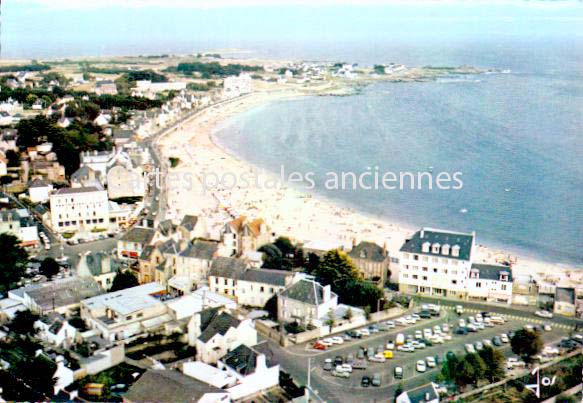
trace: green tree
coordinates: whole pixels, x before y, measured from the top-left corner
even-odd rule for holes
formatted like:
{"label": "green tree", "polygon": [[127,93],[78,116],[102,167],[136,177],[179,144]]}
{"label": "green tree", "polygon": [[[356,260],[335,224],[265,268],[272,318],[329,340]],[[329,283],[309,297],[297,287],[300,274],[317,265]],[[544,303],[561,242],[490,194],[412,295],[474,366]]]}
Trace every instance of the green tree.
{"label": "green tree", "polygon": [[57,379],[52,377],[54,376],[56,369],[56,364],[44,356],[40,355],[35,357],[30,357],[30,359],[24,359],[19,361],[12,370],[15,376],[24,380],[33,390],[38,391],[48,396],[52,396],[54,392],[53,388]]}
{"label": "green tree", "polygon": [[332,288],[345,285],[348,280],[361,279],[361,274],[347,254],[336,249],[327,252],[323,257],[314,274],[315,274],[317,281],[323,285],[332,285]]}
{"label": "green tree", "polygon": [[514,353],[522,357],[524,361],[528,363],[532,362],[532,358],[542,350],[543,346],[543,340],[540,333],[541,332],[524,329],[519,329],[511,339],[511,348]]}
{"label": "green tree", "polygon": [[455,382],[455,376],[457,368],[460,362],[459,358],[454,354],[448,354],[442,366],[441,373],[443,375],[444,379],[450,382]]}
{"label": "green tree", "polygon": [[485,372],[485,378],[490,382],[496,382],[504,378],[505,372],[505,357],[500,351],[489,346],[484,346],[484,348],[478,352],[479,355],[482,359],[486,367]]}
{"label": "green tree", "polygon": [[471,383],[476,384],[480,380],[484,379],[486,374],[486,365],[480,356],[476,353],[467,354],[464,358],[472,367],[473,369],[473,374],[475,381]]}
{"label": "green tree", "polygon": [[308,253],[306,268],[306,272],[310,274],[314,275],[317,270],[320,263],[320,257],[316,254],[312,252]]}
{"label": "green tree", "polygon": [[28,261],[28,253],[22,248],[18,239],[13,235],[5,233],[0,233],[0,249],[2,252],[2,259],[0,259],[0,295],[15,287],[25,273],[25,267]]}
{"label": "green tree", "polygon": [[34,314],[29,310],[25,310],[23,311],[18,311],[8,326],[11,331],[16,334],[21,335],[32,335],[36,333],[36,331],[34,328],[34,323],[39,319],[38,315]]}
{"label": "green tree", "polygon": [[327,324],[330,328],[330,330],[333,328],[336,322],[336,319],[334,311],[331,308],[328,313],[328,318],[326,321],[326,326]]}
{"label": "green tree", "polygon": [[468,385],[472,385],[477,383],[479,379],[480,370],[476,371],[471,361],[465,357],[461,359],[456,368],[453,379],[456,385],[461,388],[464,388]]}
{"label": "green tree", "polygon": [[137,277],[132,273],[128,271],[123,272],[119,272],[114,278],[110,292],[121,290],[137,286],[139,283]]}
{"label": "green tree", "polygon": [[272,269],[281,269],[282,265],[283,257],[282,253],[276,245],[272,244],[267,244],[262,246],[257,250],[262,253],[263,259],[263,263],[262,267]]}
{"label": "green tree", "polygon": [[371,316],[371,307],[368,305],[364,307],[364,310],[365,318],[367,321],[370,320]]}
{"label": "green tree", "polygon": [[44,275],[49,279],[58,274],[60,270],[60,267],[56,260],[50,257],[47,257],[42,261],[39,269],[40,273]]}
{"label": "green tree", "polygon": [[11,149],[10,149],[6,151],[6,157],[8,161],[8,167],[18,167],[20,164],[20,159],[19,154],[15,151]]}

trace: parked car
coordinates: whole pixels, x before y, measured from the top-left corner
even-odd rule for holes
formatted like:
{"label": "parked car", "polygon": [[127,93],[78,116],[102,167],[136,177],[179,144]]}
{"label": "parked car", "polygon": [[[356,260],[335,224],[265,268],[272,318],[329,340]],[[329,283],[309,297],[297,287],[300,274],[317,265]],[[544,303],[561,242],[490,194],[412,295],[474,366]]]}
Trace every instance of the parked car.
{"label": "parked car", "polygon": [[403,345],[405,341],[405,337],[403,333],[399,333],[396,338],[396,345],[399,346]]}
{"label": "parked car", "polygon": [[371,382],[372,386],[379,387],[381,386],[381,377],[380,373],[374,373]]}
{"label": "parked car", "polygon": [[433,333],[437,333],[438,334],[442,333],[441,327],[439,325],[435,325],[433,328]]}
{"label": "parked car", "polygon": [[444,333],[448,333],[450,331],[450,327],[449,324],[446,323],[442,325],[442,329]]}
{"label": "parked car", "polygon": [[493,344],[491,340],[487,339],[483,339],[482,341],[483,345],[488,347],[492,347]]}
{"label": "parked car", "polygon": [[374,348],[370,347],[369,349],[368,347],[366,354],[368,358],[369,358],[375,355],[376,354]]}
{"label": "parked car", "polygon": [[358,332],[363,336],[361,337],[366,337],[370,336],[370,333],[368,329],[366,328],[361,328],[363,329],[359,329]]}
{"label": "parked car", "polygon": [[[340,370],[343,370],[341,371],[352,373],[353,369],[351,365],[345,363],[340,366]],[[338,368],[339,367],[335,368],[338,369]]]}
{"label": "parked car", "polygon": [[491,323],[495,324],[496,325],[503,324],[505,323],[505,319],[503,317],[499,316],[491,316],[490,319]]}
{"label": "parked car", "polygon": [[467,325],[466,328],[469,332],[477,332],[478,330],[478,328],[473,324],[471,323]]}
{"label": "parked car", "polygon": [[416,364],[416,370],[421,373],[427,372],[426,371],[427,369],[426,364],[424,360],[418,360]]}
{"label": "parked car", "polygon": [[338,336],[334,336],[336,337],[331,337],[330,340],[331,340],[333,344],[343,344],[344,342],[343,338]]}
{"label": "parked car", "polygon": [[325,345],[321,343],[317,342],[313,345],[313,347],[314,349],[319,350],[327,350],[328,346]]}
{"label": "parked car", "polygon": [[361,380],[361,386],[364,387],[369,387],[371,382],[370,378],[367,376],[363,376]]}
{"label": "parked car", "polygon": [[418,313],[419,317],[425,319],[431,318],[431,313],[427,310],[428,311],[423,310]]}
{"label": "parked car", "polygon": [[500,337],[499,336],[495,336],[492,338],[492,342],[494,346],[502,346],[503,343],[502,342]]}
{"label": "parked car", "polygon": [[388,320],[390,321],[386,321],[385,324],[391,329],[395,328],[396,326],[395,322],[392,320]]}
{"label": "parked car", "polygon": [[455,309],[455,310],[458,315],[462,315],[464,311],[464,309],[462,305],[457,305]]}
{"label": "parked car", "polygon": [[415,339],[421,339],[423,338],[423,334],[421,330],[416,330],[415,333]]}
{"label": "parked car", "polygon": [[397,379],[402,379],[403,377],[403,368],[399,366],[396,366],[394,370],[394,378]]}
{"label": "parked car", "polygon": [[432,368],[436,367],[436,362],[435,357],[432,356],[428,356],[426,359],[427,367]]}
{"label": "parked car", "polygon": [[346,358],[345,363],[349,364],[353,364],[355,360],[354,355],[351,353],[349,353]]}
{"label": "parked car", "polygon": [[369,361],[382,363],[386,362],[386,359],[383,354],[377,354],[369,358]]}
{"label": "parked car", "polygon": [[368,331],[369,329],[370,334],[378,333],[380,331],[377,325],[373,325],[369,326]]}
{"label": "parked car", "polygon": [[333,367],[332,360],[329,358],[325,359],[323,369],[323,370],[327,371],[331,371]]}
{"label": "parked car", "polygon": [[552,331],[552,326],[550,324],[546,324],[543,326],[543,330],[546,331]]}
{"label": "parked car", "polygon": [[539,310],[534,313],[535,317],[536,316],[549,319],[553,318],[553,313],[550,312],[545,310]]}
{"label": "parked car", "polygon": [[462,318],[463,319],[459,319],[458,323],[459,327],[466,327],[466,321]]}
{"label": "parked car", "polygon": [[483,343],[479,341],[475,342],[475,350],[478,351],[482,350],[484,347]]}
{"label": "parked car", "polygon": [[388,340],[385,347],[386,347],[387,350],[394,350],[395,348],[395,344],[392,340]]}
{"label": "parked car", "polygon": [[334,370],[333,370],[331,374],[336,377],[345,378],[350,378],[350,373],[342,371]]}
{"label": "parked car", "polygon": [[507,367],[508,369],[519,368],[523,368],[525,367],[525,363],[517,358],[518,357],[509,357],[507,361]]}
{"label": "parked car", "polygon": [[360,348],[357,353],[357,359],[361,360],[365,358],[365,350],[362,348]]}
{"label": "parked car", "polygon": [[394,356],[393,351],[389,350],[385,350],[383,353],[384,357],[387,359],[392,359]]}
{"label": "parked car", "polygon": [[509,338],[507,334],[504,333],[500,335],[500,340],[501,338],[502,343],[509,343]]}
{"label": "parked car", "polygon": [[406,345],[402,345],[397,348],[398,351],[407,352],[414,352],[415,350],[416,349],[412,346],[408,344],[404,344]]}
{"label": "parked car", "polygon": [[468,354],[475,353],[476,351],[473,345],[468,343],[468,344],[465,345],[465,349]]}
{"label": "parked car", "polygon": [[365,360],[356,360],[352,366],[353,370],[355,369],[359,369],[364,370],[367,368],[367,364]]}
{"label": "parked car", "polygon": [[336,366],[341,365],[345,362],[344,361],[342,356],[336,356],[334,359],[334,365]]}
{"label": "parked car", "polygon": [[351,341],[352,339],[352,337],[346,333],[345,333],[341,336],[344,341]]}
{"label": "parked car", "polygon": [[456,334],[461,335],[466,335],[468,333],[466,328],[464,327],[458,327],[455,331]]}
{"label": "parked car", "polygon": [[349,331],[346,333],[349,337],[354,338],[358,338],[358,339],[362,338],[362,336],[359,332],[353,331]]}

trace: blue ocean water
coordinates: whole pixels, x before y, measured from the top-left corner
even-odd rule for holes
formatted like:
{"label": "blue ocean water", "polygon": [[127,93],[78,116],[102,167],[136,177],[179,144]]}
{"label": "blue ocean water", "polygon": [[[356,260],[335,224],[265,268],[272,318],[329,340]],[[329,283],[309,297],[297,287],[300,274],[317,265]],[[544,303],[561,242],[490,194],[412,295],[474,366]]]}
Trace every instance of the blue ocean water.
{"label": "blue ocean water", "polygon": [[568,52],[569,46],[499,47],[490,43],[490,47],[460,49],[446,60],[447,50],[427,52],[428,64],[456,65],[461,63],[512,69],[511,74],[489,74],[430,82],[402,83],[380,83],[366,87],[362,94],[348,97],[311,97],[278,102],[252,110],[231,120],[216,136],[218,142],[239,156],[261,167],[278,173],[283,163],[287,171],[316,172],[316,178],[326,178],[326,172],[363,172],[369,167],[378,166],[380,171],[424,171],[433,166],[433,172],[462,172],[463,188],[457,191],[429,190],[326,190],[318,179],[314,191],[363,211],[412,225],[477,231],[479,243],[496,246],[549,261],[580,265],[583,261],[583,206],[583,165],[581,159],[583,152],[583,72],[580,52]]}

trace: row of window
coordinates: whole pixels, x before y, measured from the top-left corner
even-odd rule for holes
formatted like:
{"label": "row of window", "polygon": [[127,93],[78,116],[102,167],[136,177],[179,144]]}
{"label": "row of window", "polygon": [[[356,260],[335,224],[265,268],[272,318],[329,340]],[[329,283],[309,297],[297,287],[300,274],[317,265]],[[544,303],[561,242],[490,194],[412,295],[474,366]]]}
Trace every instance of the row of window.
{"label": "row of window", "polygon": [[[83,220],[79,220],[79,225],[88,224],[92,224],[103,223],[105,219],[99,218],[101,219],[89,219],[85,220],[85,223]],[[58,226],[60,227],[64,227],[73,226],[77,225],[77,221],[73,220],[74,221],[70,221],[58,222]]]}
{"label": "row of window", "polygon": [[[414,280],[419,280],[419,275],[413,274],[415,275],[411,275],[411,278]],[[458,280],[451,280],[451,284],[453,285],[457,285],[458,284]],[[427,276],[423,276],[421,277],[422,281],[428,281],[428,277]],[[406,274],[406,273],[402,275],[405,279],[409,278],[409,274]],[[463,285],[464,281],[463,280],[459,283]]]}
{"label": "row of window", "polygon": [[[264,286],[260,286],[260,287],[259,291],[262,293],[266,292]],[[269,288],[269,293],[272,294],[276,293],[275,292],[274,288],[272,287]],[[225,286],[229,285],[228,282],[229,279],[225,278],[224,280],[224,284]],[[215,277],[215,284],[219,285],[219,278]],[[232,286],[235,286],[236,284],[235,280],[231,280]],[[253,287],[251,284],[250,289],[252,291],[253,291]],[[244,294],[244,289],[242,291]],[[224,292],[227,293],[228,295],[228,292]]]}
{"label": "row of window", "polygon": [[[404,269],[407,270],[411,269],[414,271],[419,271],[421,267],[417,266],[404,265]],[[430,271],[437,274],[441,271],[437,268],[433,268]],[[452,275],[457,275],[459,271],[455,270],[451,270],[449,273]],[[427,267],[422,267],[421,270],[423,272],[430,272],[429,268]],[[443,269],[441,270],[443,274],[448,274],[448,269]]]}
{"label": "row of window", "polygon": [[[459,260],[455,259],[440,258],[436,256],[431,257],[427,256],[420,256],[416,254],[414,255],[413,256],[413,260],[418,261],[420,260],[424,262],[428,262],[430,261],[434,263],[436,263],[440,262],[443,264],[457,265]],[[410,259],[411,255],[407,253],[403,253],[403,258],[406,260]]]}

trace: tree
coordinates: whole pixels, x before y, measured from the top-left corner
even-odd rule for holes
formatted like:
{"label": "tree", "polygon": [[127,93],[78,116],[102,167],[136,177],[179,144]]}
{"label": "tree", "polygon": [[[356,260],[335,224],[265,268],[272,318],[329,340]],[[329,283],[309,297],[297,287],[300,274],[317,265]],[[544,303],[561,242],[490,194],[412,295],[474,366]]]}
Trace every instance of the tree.
{"label": "tree", "polygon": [[485,373],[485,378],[490,382],[496,382],[504,378],[505,372],[505,357],[500,351],[489,346],[484,346],[484,348],[478,352],[479,355],[482,359],[486,366]]}
{"label": "tree", "polygon": [[349,307],[345,313],[344,318],[350,322],[353,316],[353,313],[351,308]]}
{"label": "tree", "polygon": [[20,159],[19,154],[15,151],[11,149],[10,149],[6,151],[6,158],[8,161],[8,166],[11,167],[18,167],[20,164]]}
{"label": "tree", "polygon": [[29,310],[22,311],[17,311],[14,317],[8,326],[11,331],[16,334],[23,335],[32,335],[36,333],[36,331],[34,328],[34,323],[39,319],[38,315],[34,314]]}
{"label": "tree", "polygon": [[320,263],[320,257],[316,254],[312,252],[311,251],[308,255],[307,261],[306,268],[307,273],[312,274],[314,274],[318,268],[318,267]]}
{"label": "tree", "polygon": [[441,370],[441,374],[443,375],[444,379],[450,382],[455,382],[455,374],[460,361],[455,354],[448,354],[444,363]]}
{"label": "tree", "polygon": [[55,363],[41,355],[34,357],[28,357],[31,359],[23,359],[19,361],[12,370],[15,376],[24,380],[33,390],[38,391],[48,396],[52,396],[54,393],[54,387],[56,380],[53,376],[57,368]]}
{"label": "tree", "polygon": [[543,346],[543,340],[540,333],[541,332],[524,329],[519,329],[511,340],[511,348],[514,353],[522,357],[524,361],[528,363],[532,362],[532,358],[542,350]]}
{"label": "tree", "polygon": [[117,291],[137,286],[139,284],[138,280],[134,274],[128,271],[120,272],[115,276],[111,287],[110,292]]}
{"label": "tree", "polygon": [[368,304],[364,309],[365,318],[367,321],[370,320],[371,316],[371,308]]}
{"label": "tree", "polygon": [[50,257],[47,257],[42,261],[39,269],[40,273],[44,275],[49,279],[58,274],[60,270],[60,267],[56,260]]}
{"label": "tree", "polygon": [[477,354],[469,354],[462,358],[456,367],[453,379],[456,384],[457,385],[462,388],[468,385],[475,385],[483,376],[485,372],[485,364]]}
{"label": "tree", "polygon": [[361,274],[347,254],[336,249],[327,252],[323,257],[314,274],[315,274],[317,281],[323,285],[332,285],[333,288],[337,288],[345,284],[348,280],[361,279]]}
{"label": "tree", "polygon": [[404,387],[403,383],[399,383],[396,388],[395,391],[394,395],[395,399],[404,392]]}
{"label": "tree", "polygon": [[334,311],[331,308],[328,313],[328,318],[326,321],[326,326],[327,324],[330,328],[331,331],[336,322],[336,319]]}
{"label": "tree", "polygon": [[28,254],[20,245],[19,240],[14,236],[3,232],[0,236],[0,249],[2,252],[2,259],[0,259],[0,293],[3,293],[15,287],[25,273],[25,267],[28,260]]}
{"label": "tree", "polygon": [[283,256],[281,252],[277,246],[271,244],[267,244],[262,246],[257,250],[263,253],[263,263],[262,267],[272,269],[280,269],[282,265]]}

